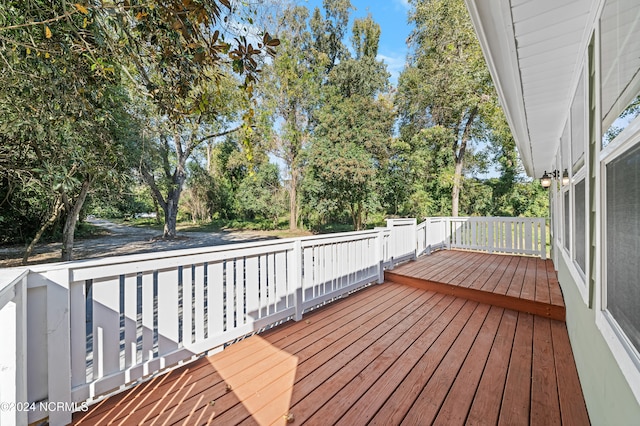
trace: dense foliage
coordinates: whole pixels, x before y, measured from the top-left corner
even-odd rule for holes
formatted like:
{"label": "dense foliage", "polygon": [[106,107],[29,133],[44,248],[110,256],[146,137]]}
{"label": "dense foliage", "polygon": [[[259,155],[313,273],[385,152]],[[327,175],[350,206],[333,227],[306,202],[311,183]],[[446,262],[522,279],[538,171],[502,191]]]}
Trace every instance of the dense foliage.
{"label": "dense foliage", "polygon": [[411,52],[396,89],[391,85],[385,63],[378,58],[381,28],[370,16],[353,20],[350,0],[324,0],[323,7],[312,10],[285,1],[244,4],[220,0],[115,1],[18,0],[0,3],[0,225],[4,231],[0,243],[28,244],[24,261],[40,238],[64,241],[63,259],[71,259],[75,228],[88,215],[126,219],[140,213],[154,213],[167,238],[174,238],[179,220],[200,223],[252,223],[256,228],[303,227],[319,230],[345,226],[354,230],[376,225],[386,216],[464,215],[547,216],[547,195],[537,182],[527,182],[462,0],[413,0],[409,17],[416,27],[410,39]]}

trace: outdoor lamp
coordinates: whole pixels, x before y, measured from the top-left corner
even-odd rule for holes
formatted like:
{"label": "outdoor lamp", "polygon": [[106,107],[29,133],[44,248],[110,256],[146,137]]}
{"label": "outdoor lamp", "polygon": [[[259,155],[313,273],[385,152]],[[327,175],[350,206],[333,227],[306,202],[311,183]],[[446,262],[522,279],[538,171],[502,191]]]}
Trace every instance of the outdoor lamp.
{"label": "outdoor lamp", "polygon": [[546,170],[545,170],[543,175],[540,180],[542,187],[547,188],[549,188],[551,185],[551,177],[547,174]]}
{"label": "outdoor lamp", "polygon": [[[542,187],[547,188],[551,187],[551,182],[552,178],[555,179],[560,179],[560,174],[559,170],[555,170],[548,174],[545,169],[543,176],[540,179]],[[564,172],[562,174],[562,186],[569,184],[570,180],[569,178],[568,169],[565,168]]]}

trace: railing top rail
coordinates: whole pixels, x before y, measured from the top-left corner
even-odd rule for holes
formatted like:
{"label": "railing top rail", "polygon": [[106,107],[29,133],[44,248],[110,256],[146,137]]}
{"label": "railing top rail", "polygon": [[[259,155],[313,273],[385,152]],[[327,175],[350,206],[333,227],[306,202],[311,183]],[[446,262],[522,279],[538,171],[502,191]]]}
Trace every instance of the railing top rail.
{"label": "railing top rail", "polygon": [[416,219],[414,218],[396,218],[392,219],[386,219],[387,224],[400,225],[411,225],[416,223]]}
{"label": "railing top rail", "polygon": [[0,309],[2,309],[9,301],[13,299],[15,294],[14,291],[15,285],[28,275],[30,269],[20,268],[16,268],[8,270],[0,277]]}
{"label": "railing top rail", "polygon": [[448,219],[455,221],[456,220],[469,220],[490,221],[530,221],[545,220],[545,218],[539,217],[515,217],[493,216],[459,216],[457,217],[449,217]]}
{"label": "railing top rail", "polygon": [[4,294],[4,292],[9,291],[10,288],[24,278],[29,272],[29,268],[9,268],[5,269],[0,277],[0,295]]}
{"label": "railing top rail", "polygon": [[[337,242],[352,239],[370,238],[378,234],[379,230],[370,230],[335,233],[311,236],[280,239],[275,239],[201,247],[197,248],[144,253],[95,259],[87,259],[75,261],[43,264],[31,266],[30,270],[34,272],[42,272],[66,269],[80,269],[121,264],[163,260],[168,261],[190,256],[219,255],[227,251],[232,258],[234,252],[250,249],[268,251],[290,250],[297,240],[304,246],[308,246],[324,242]],[[15,269],[8,267],[7,272]]]}

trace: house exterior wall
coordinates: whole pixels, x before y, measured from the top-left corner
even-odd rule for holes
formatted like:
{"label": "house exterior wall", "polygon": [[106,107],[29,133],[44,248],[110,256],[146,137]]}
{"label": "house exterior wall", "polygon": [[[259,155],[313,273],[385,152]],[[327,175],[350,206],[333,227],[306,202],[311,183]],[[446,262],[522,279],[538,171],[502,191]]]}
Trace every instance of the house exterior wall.
{"label": "house exterior wall", "polygon": [[543,170],[568,175],[568,183],[556,178],[549,189],[552,232],[552,255],[564,296],[567,313],[567,325],[592,424],[613,425],[640,424],[640,2],[636,0],[539,0],[532,2],[465,0],[523,161],[530,176],[540,179]]}
{"label": "house exterior wall", "polygon": [[574,280],[564,256],[560,255],[556,264],[558,272],[558,278],[562,289],[566,307],[566,323],[590,419],[593,425],[636,425],[640,416],[640,405],[635,398],[631,389],[612,352],[596,324],[595,311],[589,308],[584,302],[578,286],[583,285]]}

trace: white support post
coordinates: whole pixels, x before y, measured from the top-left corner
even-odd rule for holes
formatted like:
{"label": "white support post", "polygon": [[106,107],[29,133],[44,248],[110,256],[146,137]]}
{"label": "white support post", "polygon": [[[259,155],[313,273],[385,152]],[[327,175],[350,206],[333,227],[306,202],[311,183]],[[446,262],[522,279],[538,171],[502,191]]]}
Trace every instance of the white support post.
{"label": "white support post", "polygon": [[294,287],[294,303],[295,309],[294,320],[299,321],[302,319],[304,307],[303,306],[303,287],[302,254],[301,239],[295,239],[294,246],[292,253],[292,261],[290,273],[291,282]]}
{"label": "white support post", "polygon": [[540,237],[539,236],[540,243],[540,255],[542,259],[542,260],[546,260],[546,220],[542,217],[539,221]]}
{"label": "white support post", "polygon": [[376,239],[376,257],[378,261],[378,276],[377,283],[381,285],[384,281],[384,250],[383,246],[384,242],[384,228],[378,228],[378,231]]}
{"label": "white support post", "polygon": [[488,222],[488,252],[493,254],[494,250],[494,220],[490,219]]}
{"label": "white support post", "polygon": [[[0,402],[8,404],[23,404],[27,402],[27,369],[26,346],[27,337],[26,322],[26,299],[27,277],[23,276],[22,278],[18,278],[13,287],[6,290],[0,300],[0,336],[3,347],[0,351]],[[15,425],[28,424],[28,410],[17,410],[13,409],[0,410],[0,424]]]}
{"label": "white support post", "polygon": [[413,254],[412,259],[415,260],[417,259],[419,250],[418,247],[417,223],[417,219],[413,218],[413,223],[411,227],[411,234],[414,241],[413,242],[414,253]]}
{"label": "white support post", "polygon": [[[54,407],[53,403],[71,406],[71,373],[70,332],[69,279],[70,271],[66,269],[60,269],[47,274],[47,338],[48,401]],[[71,423],[72,413],[64,410],[49,411],[49,423],[62,425]]]}

